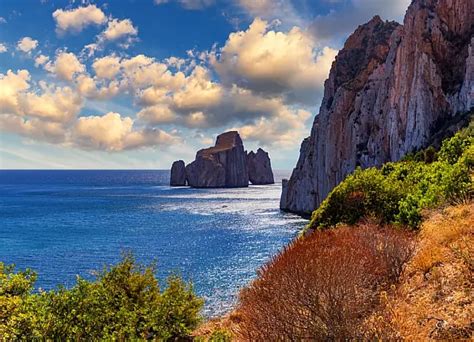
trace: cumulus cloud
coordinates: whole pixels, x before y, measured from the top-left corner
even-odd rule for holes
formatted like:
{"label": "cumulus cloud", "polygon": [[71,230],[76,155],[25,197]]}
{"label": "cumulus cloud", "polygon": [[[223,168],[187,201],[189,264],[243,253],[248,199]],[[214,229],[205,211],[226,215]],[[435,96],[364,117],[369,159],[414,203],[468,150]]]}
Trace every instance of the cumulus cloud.
{"label": "cumulus cloud", "polygon": [[208,70],[201,66],[197,66],[186,80],[184,83],[184,87],[178,91],[173,96],[173,102],[178,109],[190,111],[202,110],[203,108],[215,106],[220,100],[222,96],[222,88],[218,83],[211,81]]}
{"label": "cumulus cloud", "polygon": [[59,9],[53,12],[52,16],[56,22],[56,29],[58,33],[63,33],[69,31],[76,32],[80,32],[86,27],[90,25],[97,25],[104,24],[107,20],[107,19],[103,11],[95,5],[87,5],[89,6],[74,8],[76,9],[66,10]]}
{"label": "cumulus cloud", "polygon": [[0,131],[15,133],[19,135],[38,140],[54,143],[61,143],[65,141],[66,137],[66,131],[62,123],[45,121],[35,118],[27,118],[9,114],[5,114],[0,116]]}
{"label": "cumulus cloud", "polygon": [[102,34],[103,39],[111,41],[127,36],[135,36],[139,33],[136,27],[134,27],[130,19],[119,20],[117,19],[113,19],[108,22],[108,26]]}
{"label": "cumulus cloud", "polygon": [[1,43],[0,44],[0,53],[3,53],[7,52],[7,48],[5,44]]}
{"label": "cumulus cloud", "polygon": [[295,144],[295,142],[300,142],[308,134],[306,125],[305,124],[311,116],[310,112],[302,109],[296,110],[290,110],[286,108],[276,116],[271,118],[262,118],[253,124],[244,125],[239,127],[235,127],[234,129],[239,131],[243,139],[257,142],[262,146],[286,148],[292,148]]}
{"label": "cumulus cloud", "polygon": [[33,50],[38,46],[38,41],[33,39],[30,37],[24,37],[18,41],[17,46],[17,50],[21,51],[25,53],[29,53]]}
{"label": "cumulus cloud", "polygon": [[45,65],[45,69],[50,72],[55,74],[59,78],[68,81],[72,81],[75,74],[85,72],[85,67],[72,52],[59,52],[56,57],[54,63],[49,62]]}
{"label": "cumulus cloud", "polygon": [[[150,127],[136,128],[133,119],[129,117],[123,117],[117,113],[110,112],[101,116],[77,117],[84,103],[80,92],[70,87],[59,87],[42,81],[38,82],[39,89],[32,89],[30,83],[30,73],[26,70],[20,70],[16,72],[10,70],[5,74],[0,74],[0,130],[14,133],[37,140],[79,147],[85,149],[103,150],[112,152],[121,150],[172,144],[179,141],[177,137],[160,129]],[[82,74],[75,81],[87,84],[86,75]],[[94,88],[100,96],[101,89]],[[78,84],[78,88],[85,87]]]}
{"label": "cumulus cloud", "polygon": [[83,96],[90,99],[105,100],[109,99],[119,94],[121,87],[118,81],[112,81],[108,83],[101,82],[96,80],[96,79],[84,74],[80,74],[76,79],[77,92]]}
{"label": "cumulus cloud", "polygon": [[151,58],[141,54],[131,58],[122,60],[121,65],[123,69],[123,76],[128,85],[133,89],[142,89],[151,86],[161,87],[170,90],[179,89],[183,84],[185,77],[184,73],[178,72],[174,74],[169,70],[167,65],[163,63],[157,62],[152,58]]}
{"label": "cumulus cloud", "polygon": [[316,99],[315,93],[322,90],[323,83],[327,76],[337,51],[328,47],[321,50],[319,54],[315,53],[315,42],[304,32],[296,26],[287,33],[270,30],[267,21],[256,18],[247,30],[232,33],[224,46],[214,58],[212,63],[224,83],[230,84],[234,83],[242,87],[247,88],[259,93],[268,94],[284,94],[290,99],[302,102],[310,103]]}
{"label": "cumulus cloud", "polygon": [[15,73],[11,70],[8,70],[6,74],[0,74],[0,114],[17,113],[21,112],[19,105],[19,95],[30,87],[29,83],[30,79],[30,73],[26,70],[20,70]]}
{"label": "cumulus cloud", "polygon": [[27,115],[44,119],[48,121],[57,122],[69,122],[73,120],[82,107],[82,98],[74,91],[69,87],[58,88],[52,89],[46,88],[43,94],[39,95],[35,93],[27,93],[20,97],[21,108],[23,115]]}
{"label": "cumulus cloud", "polygon": [[41,54],[35,58],[35,66],[38,67],[44,65],[49,61],[49,57]]}
{"label": "cumulus cloud", "polygon": [[101,58],[95,59],[92,66],[96,75],[100,78],[108,79],[112,79],[120,70],[120,58],[116,56],[112,55]]}
{"label": "cumulus cloud", "polygon": [[39,82],[42,91],[41,95],[37,92],[29,91],[30,87],[30,73],[26,70],[20,70],[16,73],[9,70],[6,75],[0,74],[0,115],[5,114],[26,117],[33,117],[54,122],[70,122],[79,112],[82,105],[82,99],[71,88],[67,87],[62,88],[49,86],[43,81]]}
{"label": "cumulus cloud", "polygon": [[72,138],[74,143],[82,147],[86,148],[110,151],[116,151],[163,144],[173,144],[177,138],[159,129],[151,129],[133,130],[133,120],[128,117],[122,118],[119,113],[110,112],[102,116],[91,116],[79,118],[72,131]]}

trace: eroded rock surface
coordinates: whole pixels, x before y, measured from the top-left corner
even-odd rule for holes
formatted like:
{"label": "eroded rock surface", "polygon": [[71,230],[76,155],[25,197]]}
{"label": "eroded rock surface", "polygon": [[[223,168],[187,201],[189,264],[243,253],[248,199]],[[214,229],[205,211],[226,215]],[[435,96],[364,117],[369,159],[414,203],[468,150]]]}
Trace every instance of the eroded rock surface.
{"label": "eroded rock surface", "polygon": [[214,147],[201,150],[197,152],[195,161],[186,166],[186,175],[189,186],[200,188],[215,187],[247,187],[249,182],[248,168],[247,163],[247,156],[241,139],[237,131],[229,131],[218,136]]}
{"label": "eroded rock surface", "polygon": [[171,170],[170,183],[171,186],[185,186],[186,184],[186,177],[185,164],[183,160],[180,160],[173,162]]}
{"label": "eroded rock surface", "polygon": [[255,154],[252,150],[247,156],[247,160],[249,173],[249,180],[253,185],[257,185],[274,184],[274,178],[271,166],[271,162],[268,153],[263,150],[264,149],[259,148]]}
{"label": "eroded rock surface", "polygon": [[329,77],[325,84],[324,96],[319,112],[314,121],[310,137],[302,142],[299,159],[290,179],[284,183],[280,205],[282,209],[307,215],[315,209],[333,188],[358,166],[365,168],[400,159],[409,152],[425,147],[442,126],[471,109],[474,104],[474,0],[415,0],[409,7],[402,25],[392,22],[384,22],[378,17],[359,27],[348,39],[332,66]]}

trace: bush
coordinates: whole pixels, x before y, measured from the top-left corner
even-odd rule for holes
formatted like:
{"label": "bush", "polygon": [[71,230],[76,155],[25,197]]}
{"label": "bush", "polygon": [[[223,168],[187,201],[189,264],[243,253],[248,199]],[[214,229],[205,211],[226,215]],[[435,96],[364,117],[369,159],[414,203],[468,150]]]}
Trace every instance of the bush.
{"label": "bush", "polygon": [[473,184],[471,176],[474,165],[474,123],[467,128],[460,131],[453,137],[444,141],[438,154],[431,147],[399,162],[385,164],[380,168],[358,169],[336,187],[313,213],[311,221],[307,228],[324,228],[334,226],[338,224],[354,224],[364,217],[371,217],[382,223],[395,223],[418,228],[421,222],[423,209],[438,206],[444,203],[451,203],[472,198],[473,190]]}
{"label": "bush", "polygon": [[240,318],[238,335],[244,340],[258,341],[311,340],[345,340],[360,339],[362,322],[379,304],[379,292],[395,281],[401,273],[404,264],[412,254],[413,246],[411,233],[390,228],[379,229],[375,224],[366,224],[357,228],[347,227],[315,232],[304,238],[297,239],[260,270],[257,279],[247,288],[241,291],[240,305],[237,309]]}
{"label": "bush", "polygon": [[56,340],[71,339],[88,339],[92,340],[103,339],[173,339],[187,337],[200,321],[200,310],[204,302],[194,294],[191,285],[174,276],[169,278],[166,290],[161,292],[154,274],[154,267],[144,267],[136,264],[132,256],[127,254],[119,264],[98,273],[95,281],[91,282],[78,277],[76,285],[70,289],[61,287],[54,291],[33,293],[33,286],[37,276],[31,271],[14,273],[12,265],[7,267],[0,263],[0,336],[6,339],[35,339],[40,338]]}

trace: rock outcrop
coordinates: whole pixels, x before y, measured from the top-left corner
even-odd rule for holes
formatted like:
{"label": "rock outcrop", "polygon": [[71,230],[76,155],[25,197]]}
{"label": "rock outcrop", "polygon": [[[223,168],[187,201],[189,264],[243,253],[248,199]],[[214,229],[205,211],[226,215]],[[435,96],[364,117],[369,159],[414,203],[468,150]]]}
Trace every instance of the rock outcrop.
{"label": "rock outcrop", "polygon": [[186,177],[185,164],[183,160],[180,160],[173,162],[171,169],[170,182],[170,186],[185,186],[186,184]]}
{"label": "rock outcrop", "polygon": [[407,11],[403,26],[393,22],[384,22],[378,17],[359,27],[348,39],[332,66],[329,77],[325,84],[324,96],[319,113],[315,118],[310,137],[306,138],[301,145],[300,157],[290,179],[284,184],[280,206],[284,210],[307,215],[315,209],[333,188],[358,166],[364,168],[380,165],[385,162],[398,160],[409,152],[425,147],[440,128],[452,120],[457,121],[456,116],[470,110],[474,104],[474,1],[460,0],[414,0]]}
{"label": "rock outcrop", "polygon": [[249,178],[250,182],[254,185],[274,184],[274,178],[271,166],[271,162],[268,153],[259,147],[256,154],[252,151],[247,155],[247,159]]}
{"label": "rock outcrop", "polygon": [[215,188],[224,187],[228,188],[233,187],[248,187],[249,179],[247,160],[247,156],[241,139],[237,131],[229,131],[218,136],[214,147],[201,150],[197,152],[195,161],[186,166],[186,175],[188,184],[192,187],[200,188],[217,187]]}

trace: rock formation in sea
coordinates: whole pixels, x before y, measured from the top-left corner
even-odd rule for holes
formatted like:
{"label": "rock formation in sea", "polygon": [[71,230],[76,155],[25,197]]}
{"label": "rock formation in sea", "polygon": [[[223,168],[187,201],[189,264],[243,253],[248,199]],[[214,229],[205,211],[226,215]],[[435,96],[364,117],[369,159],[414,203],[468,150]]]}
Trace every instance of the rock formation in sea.
{"label": "rock formation in sea", "polygon": [[186,177],[185,164],[183,160],[180,160],[173,162],[171,169],[170,184],[172,186],[185,186],[186,184]]}
{"label": "rock formation in sea", "polygon": [[314,121],[310,137],[306,138],[301,146],[299,159],[290,179],[284,182],[280,206],[284,210],[307,215],[315,209],[333,188],[358,166],[364,168],[380,165],[385,162],[398,160],[410,152],[427,146],[440,127],[449,125],[450,121],[456,121],[474,106],[474,0],[414,0],[407,10],[403,25],[392,22],[384,22],[377,16],[357,29],[348,39],[333,64],[328,79],[325,83],[324,97],[319,112]]}
{"label": "rock formation in sea", "polygon": [[247,162],[247,156],[240,136],[237,131],[229,131],[218,136],[214,147],[203,149],[197,152],[195,161],[186,166],[186,175],[188,184],[192,187],[202,188],[213,187],[247,187],[249,182],[249,176]]}
{"label": "rock formation in sea", "polygon": [[259,147],[256,154],[252,151],[247,155],[247,159],[249,178],[250,182],[254,185],[274,184],[274,178],[271,166],[271,162],[268,153]]}

